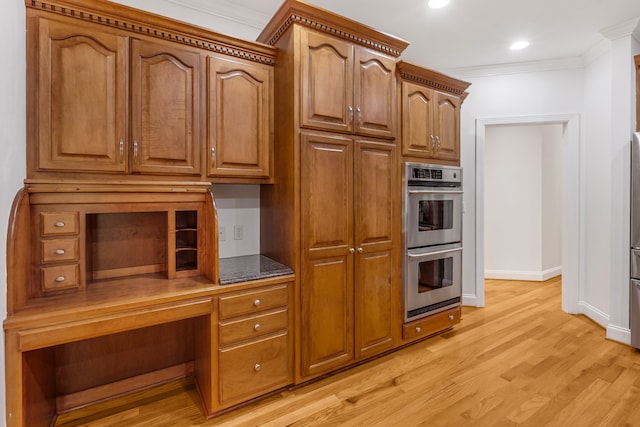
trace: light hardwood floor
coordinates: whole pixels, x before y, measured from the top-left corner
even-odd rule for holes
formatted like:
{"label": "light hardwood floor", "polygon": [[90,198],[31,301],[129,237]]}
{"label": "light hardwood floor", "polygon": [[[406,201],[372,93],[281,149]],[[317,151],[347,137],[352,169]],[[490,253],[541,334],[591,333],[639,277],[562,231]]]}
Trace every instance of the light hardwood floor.
{"label": "light hardwood floor", "polygon": [[586,317],[570,315],[561,310],[559,277],[543,283],[489,280],[486,284],[486,308],[463,308],[463,321],[452,331],[419,343],[334,376],[272,397],[207,421],[200,412],[195,391],[187,380],[132,397],[115,409],[111,404],[91,408],[97,415],[76,419],[87,414],[81,411],[60,418],[58,425],[125,426],[423,426],[505,426],[516,425],[539,426],[640,426],[640,353],[628,346],[605,339],[605,331]]}

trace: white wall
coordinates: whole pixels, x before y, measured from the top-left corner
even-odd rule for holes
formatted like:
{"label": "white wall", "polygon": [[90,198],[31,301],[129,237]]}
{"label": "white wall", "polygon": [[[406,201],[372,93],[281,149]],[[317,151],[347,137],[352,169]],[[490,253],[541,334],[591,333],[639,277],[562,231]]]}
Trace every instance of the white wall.
{"label": "white wall", "polygon": [[[260,250],[260,185],[240,185],[220,184],[211,186],[214,195],[218,216],[219,238],[219,258],[238,256],[258,254]],[[238,226],[242,227],[241,237],[234,233]]]}
{"label": "white wall", "polygon": [[562,141],[561,124],[549,125],[506,125],[490,126],[486,127],[484,154],[484,174],[485,278],[532,280],[544,280],[560,274],[561,258],[561,196],[562,182],[561,169]]}
{"label": "white wall", "polygon": [[[9,215],[13,198],[21,186],[26,173],[26,126],[25,69],[26,65],[25,48],[25,9],[23,0],[6,0],[3,4],[0,20],[0,56],[3,60],[0,75],[0,136],[0,142],[3,152],[0,158],[0,243],[0,274],[3,292],[0,298],[0,313],[4,320],[6,316],[6,235]],[[0,369],[0,425],[5,421],[5,376],[4,369]],[[4,367],[4,340],[0,340],[0,366]]]}
{"label": "white wall", "polygon": [[476,121],[481,119],[504,118],[507,122],[514,118],[525,116],[530,117],[556,115],[579,114],[583,111],[583,68],[566,68],[568,69],[486,76],[459,73],[455,76],[470,82],[469,95],[461,107],[461,162],[464,169],[464,190],[465,212],[463,228],[464,255],[463,260],[463,303],[470,305],[484,305],[484,295],[478,293],[478,289],[484,286],[480,283],[476,283],[476,239],[476,166]]}

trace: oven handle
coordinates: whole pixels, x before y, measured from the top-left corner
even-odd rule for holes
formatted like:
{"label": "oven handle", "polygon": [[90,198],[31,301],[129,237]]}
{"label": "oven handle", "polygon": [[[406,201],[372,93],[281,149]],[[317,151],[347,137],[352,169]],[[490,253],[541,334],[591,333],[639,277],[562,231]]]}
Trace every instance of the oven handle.
{"label": "oven handle", "polygon": [[411,194],[463,194],[463,190],[443,190],[445,191],[437,190],[409,190],[408,193]]}
{"label": "oven handle", "polygon": [[463,250],[463,247],[459,247],[455,248],[438,251],[432,252],[426,252],[419,254],[415,254],[407,253],[407,256],[411,258],[421,258],[427,256],[438,255],[461,251]]}

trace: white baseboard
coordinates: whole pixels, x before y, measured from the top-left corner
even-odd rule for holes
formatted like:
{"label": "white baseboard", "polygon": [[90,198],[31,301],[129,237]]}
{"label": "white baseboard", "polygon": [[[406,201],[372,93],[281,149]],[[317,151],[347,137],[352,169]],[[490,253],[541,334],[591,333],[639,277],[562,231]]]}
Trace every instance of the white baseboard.
{"label": "white baseboard", "polygon": [[608,315],[599,309],[581,300],[578,304],[580,314],[583,314],[604,328],[607,328],[609,323],[609,315]]}
{"label": "white baseboard", "polygon": [[630,345],[631,341],[631,333],[630,329],[614,325],[607,325],[606,330],[606,338],[611,340]]}
{"label": "white baseboard", "polygon": [[558,266],[542,271],[529,271],[507,270],[485,270],[485,278],[490,279],[513,280],[540,281],[544,281],[562,274],[562,266]]}

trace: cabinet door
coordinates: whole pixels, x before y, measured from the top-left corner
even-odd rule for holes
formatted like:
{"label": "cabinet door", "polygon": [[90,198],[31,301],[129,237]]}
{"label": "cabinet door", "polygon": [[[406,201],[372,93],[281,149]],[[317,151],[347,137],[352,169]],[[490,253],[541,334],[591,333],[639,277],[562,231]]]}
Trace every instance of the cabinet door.
{"label": "cabinet door", "polygon": [[434,106],[435,102],[435,92],[420,85],[407,82],[402,82],[402,154],[406,156],[412,156],[430,158],[434,157],[435,139],[436,133],[434,129],[433,117],[435,112]]}
{"label": "cabinet door", "polygon": [[459,131],[460,127],[459,119],[460,113],[460,100],[456,97],[438,93],[437,96],[436,126],[437,130],[436,147],[436,158],[444,160],[459,161],[460,157],[459,153],[460,137]]}
{"label": "cabinet door", "polygon": [[300,81],[300,119],[302,127],[314,128],[347,133],[351,133],[353,129],[354,108],[353,103],[353,79],[354,59],[353,46],[349,43],[333,37],[307,30],[301,30]]}
{"label": "cabinet door", "polygon": [[354,194],[355,216],[355,234],[356,248],[355,275],[356,357],[365,358],[389,349],[393,346],[397,332],[395,328],[400,322],[398,300],[400,294],[399,277],[394,260],[400,230],[397,226],[399,219],[399,189],[395,149],[395,145],[364,141],[356,141]]}
{"label": "cabinet door", "polygon": [[393,139],[396,135],[396,105],[395,60],[377,52],[362,48],[356,48],[355,53],[354,91],[355,125],[356,134]]}
{"label": "cabinet door", "polygon": [[339,367],[353,360],[354,354],[353,327],[353,257],[352,252],[353,204],[352,200],[353,142],[348,138],[303,134],[301,138],[301,164],[305,172],[301,177],[301,214],[303,258],[302,262],[300,326],[301,372],[304,377],[317,375]]}
{"label": "cabinet door", "polygon": [[269,66],[221,57],[208,57],[208,144],[209,152],[208,175],[218,177],[235,177],[268,178],[270,174],[270,166],[273,120],[271,95],[273,76],[273,69]]}
{"label": "cabinet door", "polygon": [[39,170],[126,172],[125,140],[126,136],[126,38],[100,32],[98,27],[76,23],[71,24],[38,18],[38,44],[37,61],[38,77],[37,88],[38,166]]}
{"label": "cabinet door", "polygon": [[201,103],[201,88],[203,76],[202,59],[199,52],[176,48],[141,40],[133,40],[131,47],[132,52],[131,77],[131,98],[132,102],[131,121],[132,148],[133,152],[132,171],[146,173],[200,175],[200,149],[202,112]]}

